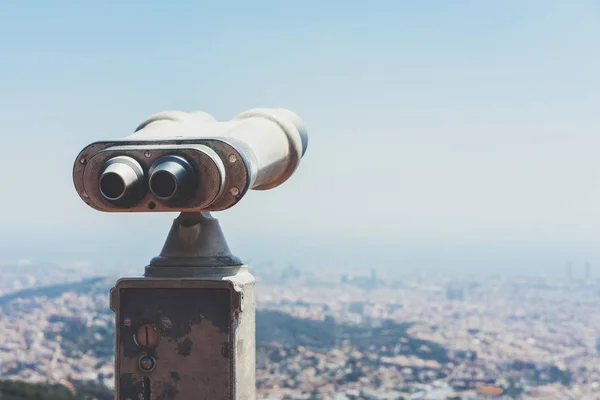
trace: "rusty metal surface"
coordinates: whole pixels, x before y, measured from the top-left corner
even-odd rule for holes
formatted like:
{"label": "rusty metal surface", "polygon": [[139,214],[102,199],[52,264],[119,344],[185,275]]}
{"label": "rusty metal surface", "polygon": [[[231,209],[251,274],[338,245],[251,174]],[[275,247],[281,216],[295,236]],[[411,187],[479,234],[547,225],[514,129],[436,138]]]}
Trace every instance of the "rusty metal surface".
{"label": "rusty metal surface", "polygon": [[[187,142],[183,145],[180,140],[162,140],[158,145],[156,141],[130,140],[115,140],[91,144],[81,151],[74,165],[73,176],[75,187],[82,200],[95,209],[107,212],[172,212],[174,208],[183,211],[206,211],[226,209],[236,204],[249,189],[250,178],[244,153],[226,141],[217,139],[201,139]],[[142,197],[133,204],[129,204],[125,207],[112,203],[103,197],[98,186],[98,181],[103,166],[111,157],[126,155],[136,160],[142,167],[144,171],[148,171],[156,160],[165,155],[185,155],[193,165],[196,172],[203,180],[197,187],[196,194],[187,201],[177,204],[163,204],[159,199],[155,198],[149,190],[145,190]],[[223,163],[233,154],[240,161]],[[230,190],[234,187],[239,191],[234,196]]]}
{"label": "rusty metal surface", "polygon": [[[212,399],[230,399],[231,359],[230,355],[233,314],[230,289],[204,288],[171,289],[161,288],[119,289],[119,318],[118,353],[119,377],[117,394],[120,399],[135,399],[144,398],[144,378],[149,378],[151,399],[193,399],[200,392]],[[146,346],[137,342],[138,329],[148,324],[154,324],[160,331],[160,342],[156,345]],[[144,371],[140,365],[140,359],[145,356],[151,357],[155,364],[151,371]],[[167,327],[162,321],[167,317],[171,323]],[[132,321],[127,326],[124,322],[127,317]]]}
{"label": "rusty metal surface", "polygon": [[[297,168],[307,148],[308,138],[304,124],[298,116],[289,110],[273,108],[248,110],[229,121],[219,122],[207,113],[195,112],[168,111],[152,116],[140,125],[134,134],[122,139],[99,141],[86,146],[78,155],[73,168],[73,181],[79,195],[86,204],[98,210],[108,212],[159,212],[176,211],[191,212],[224,210],[233,206],[244,196],[249,189],[266,190],[279,186],[289,179]],[[171,173],[176,170],[173,164],[162,174],[168,179],[177,181],[167,187],[175,187],[164,191],[164,196],[148,190],[150,186],[154,187],[150,175],[158,156],[177,158],[183,162],[178,165],[190,166],[176,176]],[[113,167],[110,173],[106,173],[107,161],[115,157],[127,157],[137,168],[131,169],[119,164]],[[101,176],[107,177],[103,196],[99,188]],[[134,179],[131,174],[139,172],[140,166],[143,174]]]}
{"label": "rusty metal surface", "polygon": [[[116,375],[117,399],[145,400],[214,399],[254,400],[255,396],[254,303],[254,277],[245,271],[229,277],[216,277],[172,279],[166,278],[127,278],[119,280],[111,293],[111,308],[116,312]],[[150,371],[144,371],[141,361],[144,356],[151,357],[154,362]],[[156,326],[160,336],[157,341],[150,331]]]}

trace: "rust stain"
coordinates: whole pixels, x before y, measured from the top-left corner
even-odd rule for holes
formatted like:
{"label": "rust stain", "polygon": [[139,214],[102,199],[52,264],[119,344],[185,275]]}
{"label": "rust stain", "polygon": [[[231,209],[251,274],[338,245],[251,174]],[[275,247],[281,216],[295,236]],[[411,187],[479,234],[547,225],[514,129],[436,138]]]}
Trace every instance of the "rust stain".
{"label": "rust stain", "polygon": [[[135,289],[121,289],[119,309],[120,314],[131,318],[131,326],[120,325],[120,333],[118,337],[118,352],[120,368],[119,387],[119,398],[137,400],[144,389],[142,379],[147,376],[151,382],[151,400],[171,400],[190,399],[199,393],[206,393],[211,400],[225,400],[230,398],[230,366],[232,346],[229,342],[232,325],[231,295],[229,290],[199,289]],[[139,359],[143,354],[152,357],[156,360],[156,367],[150,372],[141,371]],[[167,318],[170,323],[164,323]]]}
{"label": "rust stain", "polygon": [[222,345],[222,349],[221,353],[225,358],[229,358],[229,348],[230,350],[229,342],[224,342]]}
{"label": "rust stain", "polygon": [[175,399],[179,392],[172,386],[167,384],[166,383],[162,391],[162,392],[158,398],[162,400],[171,400]]}
{"label": "rust stain", "polygon": [[192,341],[188,338],[186,338],[183,342],[179,343],[177,347],[178,354],[181,355],[185,357],[190,355],[192,350],[193,345]]}

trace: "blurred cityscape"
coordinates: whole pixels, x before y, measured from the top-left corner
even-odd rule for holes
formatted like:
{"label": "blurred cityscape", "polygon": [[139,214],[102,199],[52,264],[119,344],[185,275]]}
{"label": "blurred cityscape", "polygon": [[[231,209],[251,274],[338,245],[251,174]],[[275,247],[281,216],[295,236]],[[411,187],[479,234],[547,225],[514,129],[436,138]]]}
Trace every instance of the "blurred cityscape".
{"label": "blurred cityscape", "polygon": [[[297,266],[257,265],[251,270],[257,277],[257,388],[261,399],[539,399],[600,399],[600,317],[596,312],[600,307],[600,282],[592,276],[592,267],[588,263],[580,266],[568,264],[563,278],[506,276],[383,275],[375,269],[352,275],[332,270],[326,274],[310,272]],[[73,389],[72,382],[87,382],[114,389],[113,362],[113,315],[108,307],[108,291],[115,281],[113,277],[94,277],[94,270],[83,265],[63,266],[23,262],[0,265],[0,380],[58,384]]]}

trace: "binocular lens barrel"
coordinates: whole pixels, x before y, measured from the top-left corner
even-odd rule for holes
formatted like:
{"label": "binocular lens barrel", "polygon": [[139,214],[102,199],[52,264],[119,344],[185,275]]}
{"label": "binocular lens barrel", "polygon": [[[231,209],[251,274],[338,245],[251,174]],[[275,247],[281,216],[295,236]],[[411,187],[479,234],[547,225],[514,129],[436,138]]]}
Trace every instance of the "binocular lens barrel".
{"label": "binocular lens barrel", "polygon": [[155,162],[155,164],[150,168],[149,188],[153,195],[162,200],[175,200],[184,197],[194,189],[195,178],[193,168],[188,161],[181,157],[177,156],[165,156]]}
{"label": "binocular lens barrel", "polygon": [[282,184],[292,176],[306,151],[308,138],[304,124],[296,114],[289,110],[277,108],[255,108],[242,113],[228,121],[219,121],[205,112],[167,111],[150,116],[137,127],[134,133],[124,138],[95,142],[83,149],[78,155],[73,168],[73,180],[78,193],[85,203],[98,210],[108,212],[206,212],[226,210],[239,202],[249,190],[269,190]]}
{"label": "binocular lens barrel", "polygon": [[104,167],[99,180],[99,188],[101,193],[104,198],[112,202],[124,201],[128,199],[140,183],[143,178],[143,171],[140,165],[132,158],[124,156],[120,156],[111,159],[105,163]]}

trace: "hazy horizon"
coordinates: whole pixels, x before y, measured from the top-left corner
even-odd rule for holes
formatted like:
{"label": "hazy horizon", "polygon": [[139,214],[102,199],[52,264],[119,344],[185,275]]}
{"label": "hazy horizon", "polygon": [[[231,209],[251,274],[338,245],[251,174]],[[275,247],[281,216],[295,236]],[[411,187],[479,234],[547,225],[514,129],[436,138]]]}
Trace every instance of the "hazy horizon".
{"label": "hazy horizon", "polygon": [[[249,243],[236,237],[229,241],[232,252],[253,269],[271,263],[281,266],[294,265],[310,271],[340,272],[345,269],[350,273],[368,273],[373,267],[387,276],[400,275],[406,273],[452,273],[482,276],[501,274],[507,276],[524,275],[565,277],[566,264],[571,264],[573,278],[584,278],[584,265],[590,262],[592,279],[600,279],[600,267],[593,248],[580,248],[578,253],[570,249],[526,243],[513,244],[500,242],[475,244],[432,240],[417,242],[407,240],[398,244],[359,242],[316,243],[308,238],[303,242],[290,243],[280,239],[276,245],[270,245],[267,238],[254,239]],[[43,247],[27,256],[15,249],[12,256],[0,259],[0,270],[7,265],[14,266],[20,262],[45,263],[64,265],[92,265],[99,275],[104,275],[106,265],[113,271],[128,270],[140,275],[151,258],[159,254],[162,244],[162,237],[151,243],[142,244],[138,239],[127,243],[132,247],[126,252],[110,253],[110,247],[103,243],[93,248],[77,249],[62,247],[52,249]]]}

